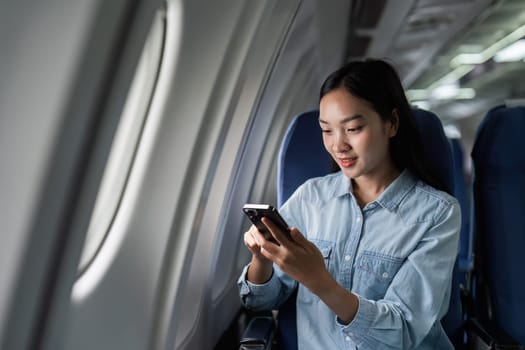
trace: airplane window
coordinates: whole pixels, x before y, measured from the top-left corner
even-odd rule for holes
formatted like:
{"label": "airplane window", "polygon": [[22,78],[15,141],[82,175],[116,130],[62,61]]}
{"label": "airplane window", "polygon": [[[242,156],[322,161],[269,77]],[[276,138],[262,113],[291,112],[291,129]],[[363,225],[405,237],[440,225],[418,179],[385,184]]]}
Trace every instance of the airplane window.
{"label": "airplane window", "polygon": [[90,222],[83,251],[78,270],[79,275],[86,270],[90,263],[94,259],[106,236],[110,229],[111,225],[119,206],[127,181],[129,172],[134,159],[136,149],[146,119],[156,83],[161,61],[165,32],[165,10],[160,10],[156,17],[144,46],[123,110],[119,125],[115,135]]}

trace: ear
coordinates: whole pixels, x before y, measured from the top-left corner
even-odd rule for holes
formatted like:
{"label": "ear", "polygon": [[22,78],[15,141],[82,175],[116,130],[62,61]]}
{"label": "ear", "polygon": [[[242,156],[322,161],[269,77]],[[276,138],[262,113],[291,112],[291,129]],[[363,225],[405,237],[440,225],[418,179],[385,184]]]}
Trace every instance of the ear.
{"label": "ear", "polygon": [[388,134],[390,138],[391,138],[397,135],[397,133],[399,126],[399,120],[400,120],[399,116],[399,112],[397,108],[394,108],[392,112],[391,118],[390,121],[390,127],[388,131]]}

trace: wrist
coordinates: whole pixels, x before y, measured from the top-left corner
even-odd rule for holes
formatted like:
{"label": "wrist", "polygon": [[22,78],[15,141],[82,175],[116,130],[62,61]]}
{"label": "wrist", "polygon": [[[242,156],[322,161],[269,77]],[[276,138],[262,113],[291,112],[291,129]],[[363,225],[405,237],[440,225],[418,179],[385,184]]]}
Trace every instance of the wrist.
{"label": "wrist", "polygon": [[329,278],[327,277],[320,278],[318,284],[312,286],[310,291],[315,294],[336,314],[343,324],[349,324],[354,318],[357,312],[359,305],[359,301],[357,296],[337,283],[338,282],[329,275]]}
{"label": "wrist", "polygon": [[270,280],[273,274],[273,265],[271,261],[263,257],[259,258],[254,255],[248,268],[246,279],[250,282],[256,284],[263,284]]}
{"label": "wrist", "polygon": [[273,263],[268,259],[262,255],[260,254],[253,254],[252,257],[251,261],[251,265],[256,265],[261,267],[265,267],[272,266]]}
{"label": "wrist", "polygon": [[328,271],[325,270],[325,272],[321,274],[315,274],[318,276],[312,282],[305,285],[309,290],[323,300],[323,297],[328,296],[336,290],[339,285],[335,279],[330,275]]}

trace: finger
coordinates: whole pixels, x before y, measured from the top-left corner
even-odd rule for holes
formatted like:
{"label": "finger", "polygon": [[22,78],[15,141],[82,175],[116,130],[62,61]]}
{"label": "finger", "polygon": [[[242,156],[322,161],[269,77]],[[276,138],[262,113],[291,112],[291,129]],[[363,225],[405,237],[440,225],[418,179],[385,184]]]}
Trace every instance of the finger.
{"label": "finger", "polygon": [[250,231],[247,231],[244,235],[244,243],[249,247],[257,247],[258,245],[253,235]]}
{"label": "finger", "polygon": [[254,225],[252,225],[249,230],[248,232],[251,234],[256,243],[260,246],[264,243],[267,239],[263,233]]}
{"label": "finger", "polygon": [[250,230],[250,232],[254,239],[260,247],[261,246],[262,246],[266,240],[265,236],[256,228],[255,229],[255,226],[253,230]]}
{"label": "finger", "polygon": [[303,235],[297,228],[294,227],[290,229],[290,235],[295,242],[300,244],[308,240],[306,240],[306,239]]}
{"label": "finger", "polygon": [[257,243],[260,248],[260,253],[264,253],[265,257],[270,258],[268,255],[269,254],[272,256],[279,254],[279,245],[276,244],[272,241],[268,240],[259,230],[255,230],[251,232],[253,234],[254,238],[257,242]]}
{"label": "finger", "polygon": [[259,246],[250,232],[246,232],[244,236],[244,243],[252,255],[260,255],[260,246]]}
{"label": "finger", "polygon": [[288,233],[284,231],[271,220],[266,218],[267,217],[262,217],[262,221],[268,229],[272,235],[278,242],[278,243],[282,245],[284,244],[286,245],[290,241]]}
{"label": "finger", "polygon": [[250,229],[248,230],[248,234],[249,233],[253,236],[255,237],[256,232],[258,232],[258,230],[256,226],[255,225],[251,225]]}

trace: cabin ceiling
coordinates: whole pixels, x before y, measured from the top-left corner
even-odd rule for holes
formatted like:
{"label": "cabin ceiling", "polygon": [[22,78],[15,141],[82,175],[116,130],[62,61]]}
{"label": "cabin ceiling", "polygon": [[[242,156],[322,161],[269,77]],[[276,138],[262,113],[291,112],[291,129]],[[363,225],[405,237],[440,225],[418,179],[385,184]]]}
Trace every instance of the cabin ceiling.
{"label": "cabin ceiling", "polygon": [[[525,72],[525,63],[522,59],[516,62],[499,63],[490,55],[477,64],[454,63],[453,59],[460,54],[487,54],[487,49],[524,25],[523,32],[514,33],[519,37],[525,36],[525,1],[521,0],[369,0],[357,0],[352,2],[349,31],[349,40],[352,44],[348,47],[347,56],[348,60],[365,57],[375,57],[386,58],[394,64],[401,76],[409,97],[413,103],[434,111],[446,122],[453,122],[463,118],[478,116],[492,106],[503,103],[506,99],[525,98],[525,86],[521,78]],[[436,88],[444,84],[452,85],[465,93],[447,97],[437,95]],[[453,76],[448,74],[455,70]]]}

